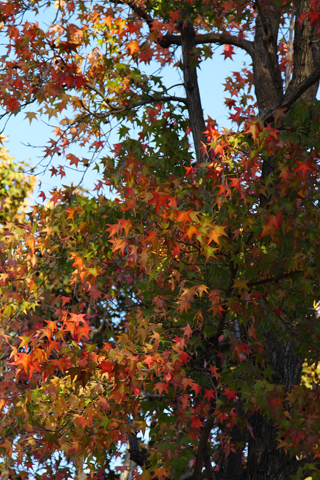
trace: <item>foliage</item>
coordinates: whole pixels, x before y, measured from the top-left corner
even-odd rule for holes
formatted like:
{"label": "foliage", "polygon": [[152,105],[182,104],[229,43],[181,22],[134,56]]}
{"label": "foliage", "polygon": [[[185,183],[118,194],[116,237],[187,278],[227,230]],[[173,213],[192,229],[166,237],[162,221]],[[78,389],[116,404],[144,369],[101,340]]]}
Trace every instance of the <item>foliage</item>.
{"label": "foliage", "polygon": [[[319,478],[319,386],[316,375],[312,389],[307,378],[317,367],[320,345],[320,328],[314,305],[319,299],[319,122],[320,104],[311,91],[320,77],[314,60],[298,64],[301,27],[316,59],[320,2],[275,2],[191,1],[50,2],[19,1],[2,3],[2,33],[8,49],[2,59],[0,100],[6,117],[24,112],[30,123],[44,116],[60,122],[44,150],[53,174],[63,178],[67,167],[87,169],[93,163],[101,175],[92,197],[72,186],[53,190],[48,200],[33,206],[31,219],[12,218],[2,231],[1,296],[1,360],[6,362],[1,381],[1,449],[8,476],[29,477],[32,468],[38,468],[38,478],[71,478],[68,468],[47,464],[57,451],[71,461],[82,459],[91,478],[119,478],[113,460],[122,455],[121,446],[133,439],[136,431],[144,437],[139,455],[131,447],[130,455],[139,465],[132,473],[135,478],[165,479],[239,478],[258,479]],[[224,57],[232,58],[235,46],[246,50],[253,59],[253,71],[248,67],[226,79],[227,103],[235,129],[221,129],[213,118],[203,119],[195,67],[213,55],[212,44],[224,45]],[[143,67],[151,62],[183,70],[185,98],[171,93],[160,76],[144,74]],[[278,42],[272,29],[276,24],[286,30],[295,6],[295,57],[289,34]],[[119,142],[107,151],[107,129],[118,121]],[[73,153],[74,143],[88,150],[90,158],[80,158]],[[37,20],[44,7],[51,17],[44,27]],[[174,46],[182,46],[182,60],[175,60]],[[270,90],[261,92],[261,71]],[[56,156],[65,158],[65,164],[56,164]],[[308,371],[301,382],[303,361]]]}
{"label": "foliage", "polygon": [[[27,175],[25,172],[29,166],[27,163],[20,162],[18,163],[11,157],[7,156],[8,150],[1,144],[0,153],[0,180],[1,184],[0,193],[1,211],[0,218],[1,224],[17,220],[18,221],[24,219],[30,202],[28,199],[31,195],[36,183],[35,178],[31,175]],[[4,141],[3,137],[1,140]]]}

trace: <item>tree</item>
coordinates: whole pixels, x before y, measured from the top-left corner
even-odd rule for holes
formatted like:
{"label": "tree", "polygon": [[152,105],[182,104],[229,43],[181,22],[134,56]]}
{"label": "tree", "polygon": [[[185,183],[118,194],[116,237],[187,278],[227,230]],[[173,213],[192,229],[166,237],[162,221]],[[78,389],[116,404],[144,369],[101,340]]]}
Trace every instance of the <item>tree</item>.
{"label": "tree", "polygon": [[[0,225],[1,237],[4,232],[5,225],[11,222],[23,223],[28,210],[31,195],[36,185],[36,181],[28,164],[24,162],[16,162],[13,157],[8,156],[8,151],[3,145],[5,138],[1,136],[0,139],[1,143],[0,152],[0,182],[1,186],[0,191],[0,215],[1,227]],[[6,373],[6,364],[5,360],[9,357],[5,355],[1,355],[0,360],[0,374],[2,378]],[[5,322],[1,322],[1,337],[11,334]],[[1,242],[1,252],[0,257],[2,266],[5,263],[6,255],[4,246]],[[4,285],[6,280],[6,275],[1,272],[1,284]],[[8,472],[5,468],[1,468],[1,475],[4,479]],[[1,408],[3,408],[3,399],[1,399]],[[5,454],[6,464],[8,459]]]}
{"label": "tree", "polygon": [[[11,458],[11,473],[27,479],[33,466],[43,478],[70,478],[70,469],[60,459],[84,464],[90,478],[120,478],[112,462],[124,452],[118,445],[128,443],[131,462],[126,458],[123,475],[130,464],[130,477],[165,479],[239,479],[256,480],[319,477],[319,384],[302,378],[303,366],[314,379],[319,356],[320,332],[315,305],[319,298],[319,103],[316,98],[320,74],[319,1],[162,1],[43,2],[39,1],[2,2],[2,34],[7,50],[2,59],[0,100],[6,117],[25,111],[30,123],[44,115],[62,118],[45,150],[53,175],[64,176],[67,166],[87,168],[94,163],[101,176],[92,197],[70,186],[54,190],[48,203],[34,206],[29,223],[9,223],[3,232],[1,321],[6,327],[1,346],[7,365],[1,385],[1,453]],[[225,58],[235,56],[235,48],[246,51],[252,64],[226,79],[227,103],[235,129],[223,129],[210,117],[204,119],[196,70],[204,60],[214,62],[212,48],[223,44]],[[158,75],[145,75],[143,67],[151,61],[183,72],[181,96]],[[118,121],[119,140],[107,154],[108,127]],[[92,159],[77,157],[72,149],[75,143],[88,150]],[[44,8],[51,17],[43,28],[37,21]],[[105,188],[113,188],[114,200],[108,200]],[[67,163],[54,163],[61,154]]]}

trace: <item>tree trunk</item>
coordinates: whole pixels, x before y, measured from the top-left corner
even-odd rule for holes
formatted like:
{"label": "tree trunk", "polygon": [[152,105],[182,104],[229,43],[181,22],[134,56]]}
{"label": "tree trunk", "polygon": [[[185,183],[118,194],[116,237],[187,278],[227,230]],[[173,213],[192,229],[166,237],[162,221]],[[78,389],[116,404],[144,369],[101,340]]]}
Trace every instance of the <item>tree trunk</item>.
{"label": "tree trunk", "polygon": [[[278,449],[278,443],[276,439],[277,432],[275,424],[269,421],[263,416],[256,413],[249,418],[255,439],[251,437],[248,444],[248,455],[246,473],[246,480],[289,480],[290,476],[296,473],[301,463],[297,459],[286,454],[283,449]],[[267,49],[267,44],[270,39],[266,38],[266,32],[260,15],[258,15],[256,22],[253,63],[255,89],[260,117],[269,109],[274,109],[279,103],[275,75]],[[274,335],[267,333],[265,345],[268,362],[273,367],[274,375],[272,381],[276,384],[285,385],[288,390],[294,385],[300,385],[303,359],[294,354],[294,342],[279,342]],[[294,63],[293,74],[286,93],[293,90],[314,71],[320,62],[320,48],[314,37],[314,33],[308,20],[303,20],[302,25],[296,20],[295,27],[294,52]],[[271,5],[269,11],[263,10],[273,44],[276,46],[279,26],[279,12],[276,7]],[[310,101],[314,100],[318,87],[318,81],[302,95],[303,100]],[[296,1],[296,13],[298,17],[308,5],[308,0]],[[270,159],[263,164],[264,177],[270,173]]]}
{"label": "tree trunk", "polygon": [[[255,414],[250,417],[250,422],[253,432],[255,438],[250,437],[248,448],[248,458],[246,472],[246,480],[288,480],[290,475],[295,473],[300,463],[295,457],[291,457],[285,453],[283,449],[277,449],[278,443],[276,439],[277,431],[274,422],[269,421],[260,414]],[[284,385],[289,389],[294,385],[299,384],[301,379],[302,361],[298,356],[294,354],[294,346],[293,342],[289,341],[285,344],[282,342],[278,342],[274,336],[270,334],[266,340],[265,344],[267,352],[268,361],[274,369],[273,382],[279,385]]]}
{"label": "tree trunk", "polygon": [[120,473],[120,480],[132,480],[133,476],[133,472],[137,464],[133,461],[130,458],[130,450],[128,445],[127,448],[126,452],[123,466],[127,469]]}
{"label": "tree trunk", "polygon": [[187,100],[187,104],[189,116],[190,125],[193,137],[197,163],[202,163],[204,156],[201,147],[205,146],[206,138],[203,132],[206,130],[202,108],[198,83],[196,67],[194,60],[192,60],[192,51],[195,47],[195,33],[192,23],[189,21],[186,26],[182,26],[181,33],[181,41],[183,61],[183,65],[184,83]]}

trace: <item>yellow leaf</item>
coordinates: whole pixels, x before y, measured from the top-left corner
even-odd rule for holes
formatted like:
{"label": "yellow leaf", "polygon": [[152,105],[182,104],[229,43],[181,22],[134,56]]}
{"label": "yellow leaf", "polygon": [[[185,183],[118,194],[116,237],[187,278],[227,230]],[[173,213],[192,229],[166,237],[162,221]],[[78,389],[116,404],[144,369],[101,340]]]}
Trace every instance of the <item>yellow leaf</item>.
{"label": "yellow leaf", "polygon": [[247,285],[247,281],[245,280],[234,280],[234,283],[233,288],[240,288],[244,289],[249,290],[249,287]]}
{"label": "yellow leaf", "polygon": [[209,246],[213,239],[218,245],[219,243],[219,237],[223,236],[227,236],[226,232],[225,231],[225,227],[215,225],[209,233],[209,239],[208,244]]}
{"label": "yellow leaf", "polygon": [[35,112],[27,112],[25,116],[26,119],[27,117],[30,123],[30,125],[33,119],[37,119],[37,116]]}

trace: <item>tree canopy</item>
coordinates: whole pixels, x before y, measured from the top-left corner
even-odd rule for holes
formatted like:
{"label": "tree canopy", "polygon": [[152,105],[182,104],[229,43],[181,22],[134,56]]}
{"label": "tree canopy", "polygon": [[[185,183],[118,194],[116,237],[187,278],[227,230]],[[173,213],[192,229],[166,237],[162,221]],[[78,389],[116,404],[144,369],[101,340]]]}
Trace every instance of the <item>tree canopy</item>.
{"label": "tree canopy", "polygon": [[[54,124],[52,138],[44,140],[44,157],[53,176],[64,178],[66,167],[85,171],[94,165],[100,177],[91,193],[73,185],[55,188],[47,199],[44,191],[30,211],[18,217],[1,205],[1,325],[0,450],[3,478],[60,478],[189,480],[279,480],[320,478],[320,389],[317,372],[320,348],[320,328],[318,316],[320,258],[319,127],[320,104],[316,98],[320,76],[320,0],[268,0],[244,1],[222,0],[77,0],[12,0],[0,2],[1,40],[0,100],[3,123],[20,114],[33,124],[43,119]],[[202,62],[209,62],[215,75],[215,47],[222,46],[225,58],[233,58],[238,50],[246,51],[249,63],[238,72],[232,72],[224,84],[232,128],[218,125],[214,110],[206,119],[197,74]],[[168,86],[167,69],[180,72],[181,84]],[[26,196],[24,184],[12,192],[13,203]],[[109,131],[116,128],[118,142],[109,146]],[[146,74],[146,65],[159,65],[158,74]]]}

